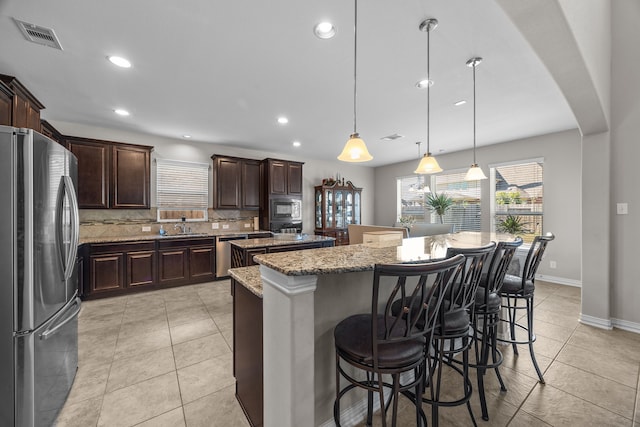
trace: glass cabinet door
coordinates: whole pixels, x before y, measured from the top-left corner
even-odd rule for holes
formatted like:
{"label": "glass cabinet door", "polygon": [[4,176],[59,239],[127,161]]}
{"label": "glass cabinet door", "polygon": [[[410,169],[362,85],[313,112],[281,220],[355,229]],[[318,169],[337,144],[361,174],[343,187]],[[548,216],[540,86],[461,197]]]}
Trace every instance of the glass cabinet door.
{"label": "glass cabinet door", "polygon": [[326,198],[325,202],[326,204],[325,208],[326,214],[326,228],[334,228],[334,219],[333,192],[332,190],[326,190]]}
{"label": "glass cabinet door", "polygon": [[322,190],[316,190],[315,195],[315,227],[318,228],[322,228]]}
{"label": "glass cabinet door", "polygon": [[345,228],[345,220],[344,222],[345,217],[343,197],[343,191],[337,190],[335,193],[335,210],[336,208],[335,217],[336,223],[335,228]]}
{"label": "glass cabinet door", "polygon": [[349,191],[345,191],[345,220],[346,226],[347,226],[354,223],[353,197],[353,193]]}
{"label": "glass cabinet door", "polygon": [[354,224],[360,224],[361,218],[361,195],[359,191],[356,191],[354,195]]}

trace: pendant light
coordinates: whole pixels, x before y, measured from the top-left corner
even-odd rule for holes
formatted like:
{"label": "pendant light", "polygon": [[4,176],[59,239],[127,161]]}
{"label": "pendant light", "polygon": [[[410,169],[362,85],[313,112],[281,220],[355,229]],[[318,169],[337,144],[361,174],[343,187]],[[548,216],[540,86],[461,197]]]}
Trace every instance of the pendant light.
{"label": "pendant light", "polygon": [[429,121],[430,113],[430,88],[431,84],[430,67],[430,32],[437,27],[438,23],[437,19],[433,18],[423,21],[419,26],[420,31],[427,32],[427,83],[426,87],[427,91],[427,125],[426,134],[427,150],[423,158],[422,157],[418,166],[414,173],[421,174],[431,174],[441,172],[442,170],[437,161],[430,153],[430,125]]}
{"label": "pendant light", "polygon": [[[422,184],[420,174],[418,174],[417,181],[416,185],[411,185],[409,189],[410,193],[411,192],[430,193],[431,191],[428,185],[424,185]],[[415,142],[418,147],[418,154],[419,159],[421,157],[421,153],[420,148],[421,142]],[[413,172],[416,173],[418,172]]]}
{"label": "pendant light", "polygon": [[348,162],[365,162],[373,159],[364,142],[359,136],[356,129],[357,91],[357,0],[354,0],[355,10],[354,17],[354,89],[353,96],[354,100],[353,121],[353,132],[350,137],[341,153],[338,157],[338,160]]}
{"label": "pendant light", "polygon": [[487,179],[486,175],[478,165],[476,161],[476,68],[482,61],[482,57],[473,57],[466,62],[466,65],[473,69],[473,163],[465,176],[464,180],[469,181],[474,181]]}

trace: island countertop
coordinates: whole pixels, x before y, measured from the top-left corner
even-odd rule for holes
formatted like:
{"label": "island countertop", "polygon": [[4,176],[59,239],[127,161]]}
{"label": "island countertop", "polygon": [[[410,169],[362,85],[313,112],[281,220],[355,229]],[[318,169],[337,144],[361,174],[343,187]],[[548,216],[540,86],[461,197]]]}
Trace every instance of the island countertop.
{"label": "island countertop", "polygon": [[483,246],[493,241],[513,241],[513,236],[506,234],[471,232],[460,233],[403,239],[403,246],[396,246],[380,248],[360,244],[282,253],[262,254],[254,256],[254,260],[260,264],[288,276],[297,276],[330,274],[369,271],[373,270],[375,264],[385,264],[424,261],[432,259],[444,258],[448,247],[467,248]]}
{"label": "island countertop", "polygon": [[334,241],[336,238],[322,236],[310,235],[288,234],[284,233],[268,238],[260,238],[241,240],[233,240],[228,242],[232,245],[242,249],[249,249],[261,247],[267,247],[287,245],[303,244],[313,242],[319,242]]}

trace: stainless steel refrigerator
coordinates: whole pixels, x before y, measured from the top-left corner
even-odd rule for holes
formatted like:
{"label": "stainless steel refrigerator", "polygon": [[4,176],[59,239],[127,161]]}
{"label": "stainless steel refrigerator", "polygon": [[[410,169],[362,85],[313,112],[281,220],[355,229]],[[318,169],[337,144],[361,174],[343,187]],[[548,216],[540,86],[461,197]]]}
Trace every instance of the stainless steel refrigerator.
{"label": "stainless steel refrigerator", "polygon": [[58,144],[33,130],[0,126],[0,397],[0,426],[48,426],[53,424],[69,393],[78,365],[78,342],[77,319],[81,304],[77,294],[77,269],[76,262],[79,226],[76,185],[77,179],[77,161],[74,155]]}

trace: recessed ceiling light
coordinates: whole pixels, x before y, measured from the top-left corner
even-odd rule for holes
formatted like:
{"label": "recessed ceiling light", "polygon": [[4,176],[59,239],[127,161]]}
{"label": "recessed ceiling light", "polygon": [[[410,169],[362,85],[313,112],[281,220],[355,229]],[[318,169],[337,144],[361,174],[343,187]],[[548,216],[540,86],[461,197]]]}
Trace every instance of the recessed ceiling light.
{"label": "recessed ceiling light", "polygon": [[334,37],[336,33],[336,30],[332,23],[324,21],[319,23],[314,26],[314,33],[318,38],[323,39],[328,39]]}
{"label": "recessed ceiling light", "polygon": [[123,68],[130,68],[131,66],[131,62],[125,58],[117,56],[109,56],[108,59],[113,64]]}
{"label": "recessed ceiling light", "polygon": [[191,135],[186,134],[182,136],[184,137],[182,138],[188,139],[192,137]]}
{"label": "recessed ceiling light", "polygon": [[414,85],[417,87],[421,89],[426,88],[428,84],[429,87],[433,86],[434,82],[432,80],[424,79],[419,81]]}
{"label": "recessed ceiling light", "polygon": [[121,109],[115,109],[114,112],[119,115],[122,116],[129,116],[130,114],[127,110]]}
{"label": "recessed ceiling light", "polygon": [[295,147],[300,147],[301,145],[302,144],[298,141],[295,141],[291,144]]}
{"label": "recessed ceiling light", "polygon": [[456,102],[455,101],[454,106],[460,106],[466,104],[466,100],[461,100]]}
{"label": "recessed ceiling light", "polygon": [[279,116],[277,120],[279,124],[287,124],[289,121],[287,117],[281,116],[280,118]]}

